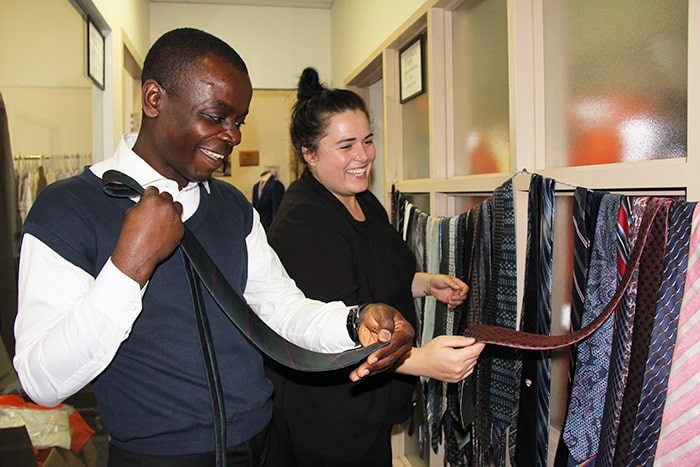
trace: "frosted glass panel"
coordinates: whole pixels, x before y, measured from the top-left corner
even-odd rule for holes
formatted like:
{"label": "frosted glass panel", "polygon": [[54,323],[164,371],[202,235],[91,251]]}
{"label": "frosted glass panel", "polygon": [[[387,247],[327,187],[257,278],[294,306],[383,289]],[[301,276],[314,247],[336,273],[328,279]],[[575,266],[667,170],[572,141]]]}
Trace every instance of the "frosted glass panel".
{"label": "frosted glass panel", "polygon": [[430,177],[429,153],[428,104],[428,93],[426,92],[401,105],[402,115],[403,157],[403,175],[405,179],[418,179]]}
{"label": "frosted glass panel", "polygon": [[507,25],[507,0],[485,0],[477,2],[466,2],[452,13],[453,74],[455,155],[454,170],[455,175],[464,175],[486,173],[509,172],[509,111]]}
{"label": "frosted glass panel", "polygon": [[545,88],[546,110],[546,165],[558,167],[685,157],[687,150],[687,72],[688,0],[544,0]]}

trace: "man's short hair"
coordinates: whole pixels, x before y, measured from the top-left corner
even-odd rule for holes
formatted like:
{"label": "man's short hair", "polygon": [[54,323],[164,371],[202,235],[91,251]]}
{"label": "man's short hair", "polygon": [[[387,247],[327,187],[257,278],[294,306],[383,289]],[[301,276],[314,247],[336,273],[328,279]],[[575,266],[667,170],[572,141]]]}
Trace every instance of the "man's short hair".
{"label": "man's short hair", "polygon": [[183,80],[189,76],[189,72],[198,67],[202,59],[208,55],[214,55],[224,59],[233,66],[247,73],[247,68],[242,58],[231,46],[217,37],[204,31],[192,28],[179,28],[167,32],[157,39],[148,52],[145,59],[141,78],[142,84],[147,80],[152,79],[158,82],[170,95],[177,96],[182,88]]}

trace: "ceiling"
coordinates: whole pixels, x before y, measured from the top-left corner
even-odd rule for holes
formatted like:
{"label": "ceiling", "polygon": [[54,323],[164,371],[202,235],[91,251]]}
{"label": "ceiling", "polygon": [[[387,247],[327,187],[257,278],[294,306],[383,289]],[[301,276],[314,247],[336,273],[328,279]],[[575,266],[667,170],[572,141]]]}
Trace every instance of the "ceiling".
{"label": "ceiling", "polygon": [[307,8],[330,9],[334,0],[149,0],[153,3],[178,3],[201,4],[245,5],[258,6],[290,7],[295,8]]}

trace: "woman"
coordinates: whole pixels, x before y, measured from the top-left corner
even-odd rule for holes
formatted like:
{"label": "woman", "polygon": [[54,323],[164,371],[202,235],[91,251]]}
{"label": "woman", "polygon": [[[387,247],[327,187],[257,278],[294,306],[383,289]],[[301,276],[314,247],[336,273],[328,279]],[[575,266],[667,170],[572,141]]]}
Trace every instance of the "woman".
{"label": "woman", "polygon": [[[375,152],[367,110],[361,98],[351,91],[323,87],[314,68],[306,68],[300,77],[297,102],[292,113],[291,137],[298,156],[304,165],[303,175],[289,187],[269,232],[269,240],[291,276],[308,297],[341,300],[348,304],[383,302],[395,307],[416,327],[414,299],[429,294],[453,308],[464,301],[469,287],[461,280],[447,275],[416,272],[415,256],[389,222],[384,208],[367,187]],[[270,376],[275,385],[275,410],[289,430],[292,446],[289,457],[296,466],[391,466],[391,430],[393,425],[404,421],[411,413],[415,376],[423,376],[456,383],[470,374],[484,345],[464,336],[439,336],[422,347],[411,349],[408,357],[396,364],[395,373],[383,374],[357,385],[347,380],[347,371],[317,374],[301,373],[270,365]]]}

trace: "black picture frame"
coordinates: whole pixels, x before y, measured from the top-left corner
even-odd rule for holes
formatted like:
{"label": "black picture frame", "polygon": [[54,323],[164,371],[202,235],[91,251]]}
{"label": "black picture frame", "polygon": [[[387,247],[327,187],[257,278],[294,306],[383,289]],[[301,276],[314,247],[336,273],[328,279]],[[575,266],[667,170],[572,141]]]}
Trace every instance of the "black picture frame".
{"label": "black picture frame", "polygon": [[97,86],[103,91],[105,88],[105,37],[91,18],[88,15],[86,19],[87,29],[87,75],[93,82]]}
{"label": "black picture frame", "polygon": [[405,103],[425,92],[424,48],[424,35],[419,35],[410,42],[399,51],[400,104]]}

